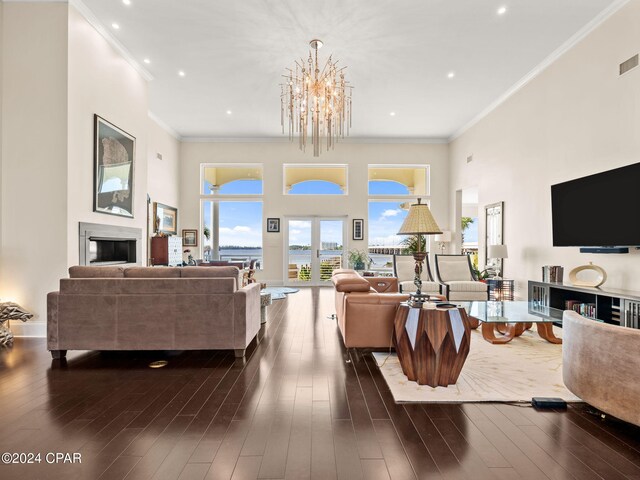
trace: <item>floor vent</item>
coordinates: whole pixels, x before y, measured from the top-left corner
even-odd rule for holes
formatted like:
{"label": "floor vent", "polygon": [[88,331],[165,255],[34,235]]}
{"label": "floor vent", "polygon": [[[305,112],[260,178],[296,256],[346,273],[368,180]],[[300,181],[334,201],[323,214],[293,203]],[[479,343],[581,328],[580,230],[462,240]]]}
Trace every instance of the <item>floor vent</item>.
{"label": "floor vent", "polygon": [[620,75],[622,75],[626,73],[639,65],[639,55],[637,54],[635,55],[624,62],[620,64]]}

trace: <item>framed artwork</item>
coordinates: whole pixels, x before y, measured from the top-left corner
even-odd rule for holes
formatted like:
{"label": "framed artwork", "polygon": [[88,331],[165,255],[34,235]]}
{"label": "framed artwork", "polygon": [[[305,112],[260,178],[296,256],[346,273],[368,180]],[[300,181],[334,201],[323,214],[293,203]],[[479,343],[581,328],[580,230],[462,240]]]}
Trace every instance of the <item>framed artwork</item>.
{"label": "framed artwork", "polygon": [[280,218],[267,218],[267,232],[274,233],[276,233],[280,232]]}
{"label": "framed artwork", "polygon": [[362,219],[353,219],[352,238],[354,240],[363,240],[364,238],[364,220]]}
{"label": "framed artwork", "polygon": [[188,247],[198,247],[198,229],[182,229],[182,240],[183,246]]}
{"label": "framed artwork", "polygon": [[154,204],[154,233],[162,233],[166,235],[177,235],[177,217],[178,213],[176,208],[172,207],[156,202]]}
{"label": "framed artwork", "polygon": [[134,178],[134,170],[136,138],[97,115],[94,116],[94,211],[102,213],[133,218]]}

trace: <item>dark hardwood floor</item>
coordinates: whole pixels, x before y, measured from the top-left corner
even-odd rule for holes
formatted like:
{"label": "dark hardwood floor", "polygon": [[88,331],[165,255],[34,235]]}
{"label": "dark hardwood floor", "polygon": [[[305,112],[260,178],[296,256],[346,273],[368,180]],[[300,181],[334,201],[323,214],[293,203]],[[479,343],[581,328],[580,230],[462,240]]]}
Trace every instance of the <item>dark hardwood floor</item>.
{"label": "dark hardwood floor", "polygon": [[[43,339],[17,339],[13,348],[0,350],[0,452],[34,452],[42,455],[41,464],[0,465],[0,479],[292,479],[518,479],[640,479],[640,429],[613,419],[594,416],[587,405],[571,406],[568,410],[539,412],[527,407],[499,404],[396,404],[370,355],[356,351],[345,352],[335,322],[325,317],[334,311],[332,289],[305,289],[270,306],[268,322],[260,333],[261,343],[250,347],[246,362],[236,360],[231,352],[198,351],[170,354],[159,352],[70,352],[65,366],[51,361]],[[46,464],[46,452],[81,453],[82,464]],[[163,359],[169,362],[165,368],[150,369],[148,363]]]}

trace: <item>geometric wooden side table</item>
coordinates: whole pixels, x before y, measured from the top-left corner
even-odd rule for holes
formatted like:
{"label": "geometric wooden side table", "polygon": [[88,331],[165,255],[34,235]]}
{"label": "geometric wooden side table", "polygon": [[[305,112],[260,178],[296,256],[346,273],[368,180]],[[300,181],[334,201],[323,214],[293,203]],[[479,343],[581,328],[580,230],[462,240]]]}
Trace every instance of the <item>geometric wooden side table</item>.
{"label": "geometric wooden side table", "polygon": [[446,386],[456,383],[470,350],[470,325],[466,311],[462,308],[413,308],[404,302],[398,308],[394,322],[393,340],[398,358],[405,374],[411,380],[421,385]]}

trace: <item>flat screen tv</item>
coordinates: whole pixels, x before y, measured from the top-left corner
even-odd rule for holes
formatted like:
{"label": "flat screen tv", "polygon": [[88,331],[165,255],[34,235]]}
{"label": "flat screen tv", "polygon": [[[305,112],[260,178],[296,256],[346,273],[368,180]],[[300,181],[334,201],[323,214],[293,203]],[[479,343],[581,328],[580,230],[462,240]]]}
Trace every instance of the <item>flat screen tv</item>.
{"label": "flat screen tv", "polygon": [[553,242],[554,246],[603,247],[628,246],[640,246],[640,163],[619,168],[554,185],[551,186]]}

